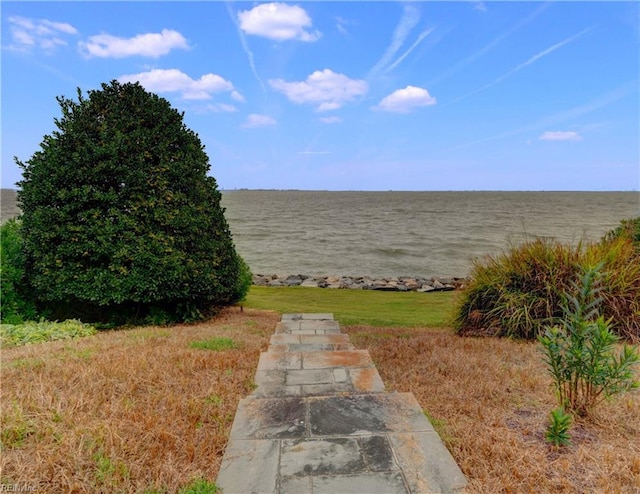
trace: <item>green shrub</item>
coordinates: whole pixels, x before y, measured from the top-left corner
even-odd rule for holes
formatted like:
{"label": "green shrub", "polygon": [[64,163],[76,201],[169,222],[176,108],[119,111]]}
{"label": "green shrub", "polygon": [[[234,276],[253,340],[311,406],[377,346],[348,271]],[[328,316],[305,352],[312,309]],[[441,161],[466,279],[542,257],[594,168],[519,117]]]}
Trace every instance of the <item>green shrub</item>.
{"label": "green shrub", "polygon": [[58,130],[45,137],[39,150],[25,164],[15,159],[24,171],[18,196],[23,215],[25,267],[30,286],[40,305],[51,310],[54,318],[78,317],[83,320],[115,322],[142,321],[147,317],[170,321],[199,319],[244,297],[244,264],[234,247],[215,179],[208,175],[209,160],[197,135],[183,124],[183,115],[171,107],[168,101],[144,90],[139,84],[122,84],[112,81],[84,97],[78,89],[78,101],[58,97],[63,117],[55,120]]}
{"label": "green shrub", "polygon": [[633,243],[636,249],[640,251],[640,217],[636,217],[638,218],[622,220],[620,225],[615,229],[606,234],[603,240],[606,241],[616,239],[621,237],[630,239]]}
{"label": "green shrub", "polygon": [[1,240],[0,253],[0,280],[1,284],[0,301],[0,320],[5,324],[19,324],[26,320],[37,318],[37,314],[35,304],[28,289],[26,289],[24,258],[22,247],[21,222],[16,219],[11,219],[0,226],[0,236]]}
{"label": "green shrub", "polygon": [[626,339],[632,340],[640,338],[640,256],[628,239],[621,237],[595,243],[582,243],[574,247],[556,241],[539,239],[515,246],[508,252],[474,262],[471,275],[472,280],[459,298],[455,310],[454,327],[460,335],[504,336],[530,339],[534,339],[549,325],[553,325],[563,317],[562,305],[564,294],[571,291],[571,281],[579,277],[584,267],[603,263],[601,314],[607,319],[613,318],[612,327],[615,332]]}
{"label": "green shrub", "polygon": [[604,300],[600,295],[603,291],[603,287],[600,283],[599,267],[586,269],[579,284],[572,282],[573,293],[567,293],[562,306],[564,315],[559,325],[547,327],[545,333],[538,338],[541,344],[545,362],[554,382],[560,407],[564,407],[581,416],[589,415],[598,404],[609,397],[638,387],[639,383],[634,380],[633,366],[640,360],[640,356],[632,346],[624,346],[617,357],[614,352],[620,339],[610,329],[610,325],[599,312],[599,307]]}

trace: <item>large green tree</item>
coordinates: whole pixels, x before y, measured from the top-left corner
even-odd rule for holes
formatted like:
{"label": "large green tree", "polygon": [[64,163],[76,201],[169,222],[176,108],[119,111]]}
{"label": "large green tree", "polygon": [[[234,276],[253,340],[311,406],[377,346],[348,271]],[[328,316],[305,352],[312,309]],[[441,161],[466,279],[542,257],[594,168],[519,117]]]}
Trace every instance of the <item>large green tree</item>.
{"label": "large green tree", "polygon": [[221,196],[214,178],[207,175],[211,165],[199,137],[183,124],[183,115],[171,107],[168,101],[144,90],[142,85],[113,81],[83,96],[79,88],[77,101],[63,97],[57,98],[63,116],[54,120],[58,130],[44,137],[39,150],[27,162],[15,161],[24,169],[19,194],[22,216],[26,275],[37,301],[56,316],[80,316],[86,319],[112,319],[117,315],[169,314],[173,319],[192,319],[212,309],[236,302],[244,296],[250,282],[249,270],[236,251],[220,202]]}

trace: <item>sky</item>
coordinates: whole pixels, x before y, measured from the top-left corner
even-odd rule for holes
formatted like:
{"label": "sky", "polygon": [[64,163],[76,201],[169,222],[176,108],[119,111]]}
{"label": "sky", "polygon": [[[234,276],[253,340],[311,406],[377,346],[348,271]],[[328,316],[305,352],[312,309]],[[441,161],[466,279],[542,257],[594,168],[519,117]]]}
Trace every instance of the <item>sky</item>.
{"label": "sky", "polygon": [[53,120],[61,116],[56,96],[76,98],[78,87],[85,93],[113,80],[139,83],[184,113],[184,124],[200,136],[220,189],[398,190],[640,190],[640,2],[413,1],[183,2],[66,2],[1,1],[2,188],[15,188],[22,174],[13,157],[28,161],[45,137],[57,129]]}

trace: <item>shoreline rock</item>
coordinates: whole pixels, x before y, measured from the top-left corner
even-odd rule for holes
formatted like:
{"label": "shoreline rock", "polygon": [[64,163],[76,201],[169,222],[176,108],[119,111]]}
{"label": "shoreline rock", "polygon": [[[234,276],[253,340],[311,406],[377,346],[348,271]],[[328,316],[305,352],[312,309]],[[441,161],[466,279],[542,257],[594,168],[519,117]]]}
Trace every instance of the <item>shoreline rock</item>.
{"label": "shoreline rock", "polygon": [[264,274],[253,274],[253,285],[275,287],[293,287],[298,286],[307,287],[337,289],[351,289],[406,292],[408,291],[423,292],[448,291],[464,289],[469,282],[471,278],[447,277],[387,277],[351,276],[311,276],[302,274],[292,275]]}

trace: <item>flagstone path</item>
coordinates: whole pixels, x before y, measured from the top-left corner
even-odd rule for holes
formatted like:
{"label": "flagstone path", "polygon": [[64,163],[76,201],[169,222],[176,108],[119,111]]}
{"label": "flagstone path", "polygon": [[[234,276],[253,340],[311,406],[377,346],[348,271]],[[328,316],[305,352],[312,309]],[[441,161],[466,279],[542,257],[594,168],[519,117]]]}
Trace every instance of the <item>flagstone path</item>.
{"label": "flagstone path", "polygon": [[412,393],[387,392],[368,351],[355,349],[331,314],[285,314],[277,325],[268,350],[261,354],[255,378],[257,387],[251,395],[240,401],[216,484],[224,494],[268,493],[273,494],[419,494],[464,492],[466,479],[426,417]]}

